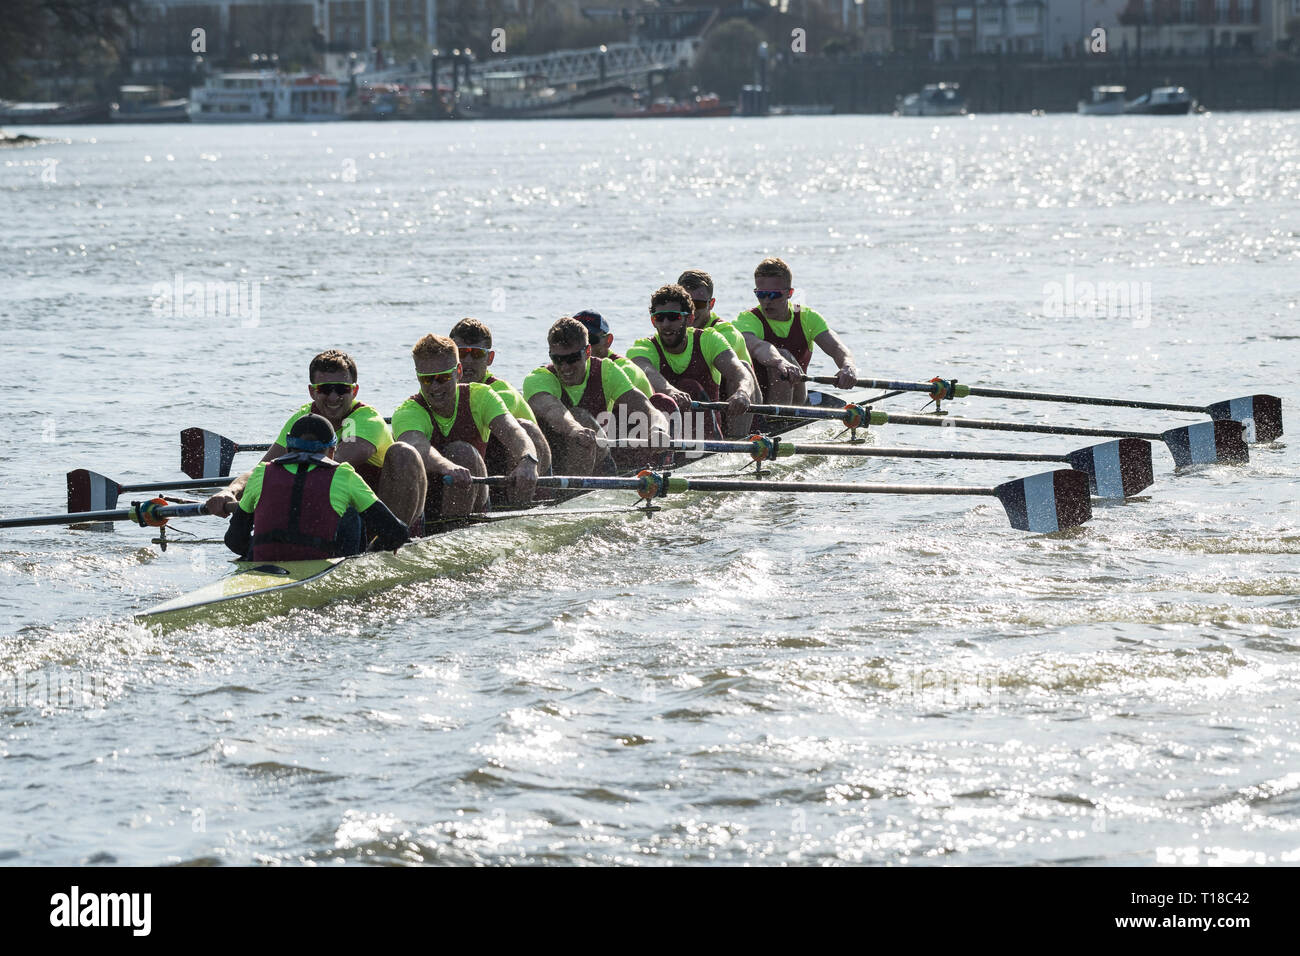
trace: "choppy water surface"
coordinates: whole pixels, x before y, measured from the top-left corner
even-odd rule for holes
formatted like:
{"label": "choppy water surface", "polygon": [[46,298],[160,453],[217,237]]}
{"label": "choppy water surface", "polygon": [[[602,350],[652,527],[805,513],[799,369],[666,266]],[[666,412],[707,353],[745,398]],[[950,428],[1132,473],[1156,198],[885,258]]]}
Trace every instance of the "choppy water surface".
{"label": "choppy water surface", "polygon": [[[0,859],[16,863],[318,862],[445,863],[1294,863],[1300,860],[1300,466],[1285,442],[1253,449],[1250,465],[1174,475],[1167,452],[1156,449],[1157,482],[1141,500],[1101,506],[1084,530],[1045,538],[1012,531],[992,499],[704,496],[643,518],[504,525],[452,534],[427,547],[428,578],[256,625],[153,635],[130,623],[132,613],[215,578],[225,557],[219,545],[153,550],[143,529],[3,531],[0,545]],[[1254,114],[1165,119],[992,116],[942,122],[859,117],[732,121],[71,129],[69,143],[0,153],[3,397],[14,426],[0,453],[0,515],[61,511],[66,470],[86,466],[124,481],[178,477],[177,431],[198,424],[246,442],[268,440],[304,394],[307,361],[323,347],[345,347],[360,360],[363,398],[388,411],[412,390],[409,346],[471,314],[494,326],[500,371],[515,381],[544,358],[544,330],[557,316],[593,306],[613,321],[618,347],[645,333],[648,293],[689,266],[714,273],[721,313],[749,306],[750,271],[765,254],[785,256],[801,292],[852,343],[864,372],[1198,403],[1287,388],[1296,367],[1300,118]],[[1034,471],[1034,465],[818,459],[778,469],[820,478],[989,484]],[[1195,420],[1184,414],[968,401],[969,414],[1156,429]],[[181,281],[257,283],[256,317],[172,314],[160,291]],[[897,428],[879,442],[1068,452],[1085,440]],[[1097,308],[1078,292],[1087,283],[1133,292]],[[192,520],[186,527],[215,538],[221,525]]]}

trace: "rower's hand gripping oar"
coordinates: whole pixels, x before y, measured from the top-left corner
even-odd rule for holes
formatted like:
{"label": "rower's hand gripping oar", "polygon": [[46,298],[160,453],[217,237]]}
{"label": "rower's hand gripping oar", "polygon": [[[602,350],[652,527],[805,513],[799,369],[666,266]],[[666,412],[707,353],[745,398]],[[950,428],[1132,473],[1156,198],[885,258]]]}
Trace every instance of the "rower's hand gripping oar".
{"label": "rower's hand gripping oar", "polygon": [[[797,455],[995,461],[1066,462],[1089,477],[1091,494],[1102,498],[1120,499],[1140,494],[1154,482],[1151,443],[1141,439],[1125,438],[1083,448],[1063,454],[997,452],[905,448],[827,443],[795,443],[773,436],[753,435],[748,441],[690,440],[675,440],[668,446],[677,451],[748,454],[761,471],[761,463]],[[602,442],[606,447],[646,447],[646,443]]]}
{"label": "rower's hand gripping oar", "polygon": [[[1235,398],[1202,406],[1124,399],[1103,398],[1068,394],[1006,389],[958,384],[956,379],[948,380],[936,377],[928,382],[898,382],[874,379],[858,379],[855,386],[926,393],[938,405],[941,401],[967,397],[980,397],[1172,411],[1209,415],[1212,420],[1241,422],[1247,426],[1246,442],[1263,443],[1274,441],[1283,434],[1281,399],[1273,395],[1259,394]],[[804,376],[804,380],[835,386],[835,378]]]}
{"label": "rower's hand gripping oar", "polygon": [[189,480],[150,481],[129,484],[123,484],[105,476],[86,469],[77,469],[67,473],[68,512],[115,509],[120,494],[141,491],[165,491],[222,487],[230,482],[228,476]]}
{"label": "rower's hand gripping oar", "polygon": [[[648,503],[655,498],[688,491],[744,491],[798,493],[935,495],[965,495],[998,497],[1012,526],[1020,530],[1042,533],[1051,533],[1076,527],[1092,517],[1088,478],[1082,471],[1061,469],[1007,482],[991,487],[944,485],[907,485],[695,478],[645,471],[634,477],[547,476],[537,479],[537,486],[587,490],[608,489],[632,489]],[[475,484],[504,485],[510,480],[504,476],[473,477]]]}
{"label": "rower's hand gripping oar", "polygon": [[[931,427],[951,427],[1046,434],[1055,434],[1110,438],[1136,438],[1152,441],[1161,441],[1168,447],[1177,467],[1204,464],[1248,462],[1249,456],[1242,434],[1244,426],[1239,422],[1228,420],[1208,421],[1155,433],[1122,430],[1034,424],[948,417],[896,415],[852,405],[839,410],[806,408],[801,406],[754,405],[750,408],[755,413],[775,416],[830,419],[844,422],[851,430],[890,423]],[[717,403],[700,402],[694,404],[707,409]]]}
{"label": "rower's hand gripping oar", "polygon": [[19,518],[0,519],[0,528],[77,524],[81,523],[115,521],[133,521],[144,527],[163,527],[172,517],[186,517],[209,516],[202,503],[172,504],[161,498],[143,502],[133,502],[129,508],[113,510],[100,510]]}

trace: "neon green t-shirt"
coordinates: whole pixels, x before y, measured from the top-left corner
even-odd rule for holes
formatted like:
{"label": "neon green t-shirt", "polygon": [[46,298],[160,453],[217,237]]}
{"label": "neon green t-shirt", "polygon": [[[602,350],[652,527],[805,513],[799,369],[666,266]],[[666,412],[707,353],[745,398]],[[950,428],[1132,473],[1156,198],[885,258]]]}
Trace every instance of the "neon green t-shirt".
{"label": "neon green t-shirt", "polygon": [[[689,366],[695,349],[700,349],[710,369],[715,383],[721,382],[722,377],[715,364],[717,357],[724,352],[731,351],[731,346],[720,333],[711,329],[700,330],[691,327],[686,330],[688,339],[688,346],[680,353],[675,354],[663,349],[669,367],[673,373],[679,375]],[[628,358],[645,358],[653,366],[664,372],[660,363],[659,352],[653,343],[657,336],[637,340],[627,352]]]}
{"label": "neon green t-shirt", "polygon": [[[789,334],[794,319],[790,305],[787,301],[787,319],[777,321],[761,320],[748,310],[740,313],[732,324],[742,333],[751,333],[761,340],[765,339],[764,321],[768,323],[775,334],[782,337]],[[801,308],[801,322],[808,349],[813,350],[815,338],[823,332],[828,331],[829,327],[823,317],[815,311],[805,306]]]}
{"label": "neon green t-shirt", "polygon": [[504,380],[493,376],[491,381],[485,383],[500,396],[508,411],[518,420],[536,422],[535,415],[521,392]]}
{"label": "neon green t-shirt", "polygon": [[[382,467],[387,450],[393,443],[393,432],[376,408],[354,401],[353,407],[336,433],[340,444],[352,438],[364,440],[373,445],[375,450],[367,459],[365,463]],[[275,442],[287,449],[289,431],[298,420],[313,411],[312,403],[306,403],[290,417],[281,430]]]}
{"label": "neon green t-shirt", "polygon": [[[564,386],[556,375],[544,367],[538,367],[524,379],[523,393],[527,400],[541,393],[550,394],[562,401],[561,393],[567,394],[572,406],[577,406],[585,393],[592,365],[588,359],[587,368],[582,381],[576,386]],[[637,388],[614,360],[601,360],[601,366],[603,391],[606,401],[606,411],[610,411],[621,396]]]}
{"label": "neon green t-shirt", "polygon": [[[443,438],[449,433],[455,421],[461,395],[459,387],[456,392],[456,406],[450,417],[431,416],[420,403],[413,398],[406,400],[394,413],[392,419],[393,434],[399,436],[409,431],[418,431],[431,441],[435,424]],[[509,413],[500,395],[487,385],[479,383],[468,383],[471,414],[482,441],[487,442],[490,437],[490,425],[496,418]]]}
{"label": "neon green t-shirt", "polygon": [[[329,500],[334,512],[341,517],[351,505],[359,513],[364,512],[379,500],[373,491],[349,463],[342,463],[334,468],[334,476],[331,482]],[[260,498],[267,462],[259,462],[253,470],[238,503],[240,509],[249,514],[253,513]],[[297,474],[299,464],[287,464],[286,469],[292,474]],[[315,470],[319,465],[311,464],[308,471]]]}
{"label": "neon green t-shirt", "polygon": [[715,313],[710,313],[710,320],[706,328],[716,331],[723,335],[731,346],[732,350],[743,363],[752,367],[752,361],[743,334],[733,323],[723,320]]}
{"label": "neon green t-shirt", "polygon": [[654,394],[652,385],[642,369],[628,357],[624,356],[614,360],[636,388],[648,397]]}

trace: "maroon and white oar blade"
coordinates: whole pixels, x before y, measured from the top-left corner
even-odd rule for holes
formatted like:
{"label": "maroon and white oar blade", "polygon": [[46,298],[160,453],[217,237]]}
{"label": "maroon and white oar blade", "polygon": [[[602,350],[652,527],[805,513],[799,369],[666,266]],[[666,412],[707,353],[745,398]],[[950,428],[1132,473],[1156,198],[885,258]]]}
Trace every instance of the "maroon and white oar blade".
{"label": "maroon and white oar blade", "polygon": [[1212,419],[1240,421],[1246,425],[1245,441],[1251,443],[1273,442],[1283,434],[1281,399],[1273,395],[1260,394],[1236,398],[1208,405],[1206,409]]}
{"label": "maroon and white oar blade", "polygon": [[1061,469],[1003,483],[995,487],[994,491],[1004,507],[1011,525],[1016,529],[1040,533],[1051,533],[1079,526],[1092,518],[1089,476],[1085,472],[1073,469]]}
{"label": "maroon and white oar blade", "polygon": [[67,509],[69,513],[74,513],[109,510],[116,508],[120,487],[117,482],[103,475],[84,469],[78,469],[67,473]]}
{"label": "maroon and white oar blade", "polygon": [[1241,422],[1231,419],[1220,419],[1167,430],[1162,433],[1162,437],[1175,461],[1177,467],[1205,464],[1241,464],[1249,461],[1249,453],[1243,436],[1244,426]]}
{"label": "maroon and white oar blade", "polygon": [[187,428],[181,432],[181,471],[192,478],[211,478],[229,475],[235,453],[240,449],[234,441],[202,428]]}
{"label": "maroon and white oar blade", "polygon": [[1142,439],[1124,438],[1077,450],[1066,455],[1072,467],[1088,475],[1093,494],[1101,498],[1120,499],[1136,495],[1150,486],[1154,481],[1151,443]]}

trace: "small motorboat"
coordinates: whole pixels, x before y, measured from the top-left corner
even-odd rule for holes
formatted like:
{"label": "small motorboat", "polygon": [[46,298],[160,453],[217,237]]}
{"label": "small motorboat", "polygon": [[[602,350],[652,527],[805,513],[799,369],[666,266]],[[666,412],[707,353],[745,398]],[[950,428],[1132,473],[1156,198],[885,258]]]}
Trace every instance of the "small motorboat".
{"label": "small motorboat", "polygon": [[1121,115],[1127,110],[1126,86],[1092,86],[1091,91],[1092,97],[1090,101],[1078,100],[1077,112],[1081,115]]}
{"label": "small motorboat", "polygon": [[965,115],[967,110],[963,96],[960,92],[958,83],[941,82],[937,84],[927,84],[921,92],[909,94],[898,101],[897,114],[904,116],[950,116]]}
{"label": "small motorboat", "polygon": [[1184,115],[1190,113],[1195,107],[1195,99],[1182,87],[1169,86],[1154,89],[1150,92],[1130,102],[1125,109],[1125,114],[1142,115]]}

